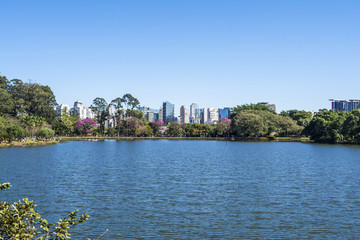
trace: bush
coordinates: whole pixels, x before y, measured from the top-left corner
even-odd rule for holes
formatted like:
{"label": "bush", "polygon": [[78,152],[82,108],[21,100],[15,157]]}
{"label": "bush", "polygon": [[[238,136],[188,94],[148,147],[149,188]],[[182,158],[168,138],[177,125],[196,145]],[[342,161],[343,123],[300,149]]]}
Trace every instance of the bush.
{"label": "bush", "polygon": [[21,126],[17,125],[13,125],[7,128],[7,136],[10,141],[18,140],[23,138],[25,137],[25,133],[24,129]]}
{"label": "bush", "polygon": [[[40,215],[35,209],[36,205],[31,201],[25,198],[12,204],[5,202],[0,202],[0,239],[45,239],[60,240],[71,239],[69,229],[85,221],[89,218],[90,215],[84,214],[79,217],[77,210],[68,214],[67,218],[60,219],[57,224],[49,223],[44,219]],[[11,187],[10,183],[0,184],[0,190],[4,190]]]}
{"label": "bush", "polygon": [[55,133],[54,132],[52,129],[46,128],[42,128],[37,132],[36,136],[42,138],[49,139],[53,138]]}

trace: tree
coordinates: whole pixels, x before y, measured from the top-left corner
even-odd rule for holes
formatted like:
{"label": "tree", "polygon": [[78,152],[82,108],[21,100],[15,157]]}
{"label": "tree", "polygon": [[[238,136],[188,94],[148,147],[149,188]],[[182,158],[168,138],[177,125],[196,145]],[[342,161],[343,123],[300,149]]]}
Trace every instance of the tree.
{"label": "tree", "polygon": [[96,128],[97,125],[95,121],[89,118],[85,118],[87,119],[79,120],[77,121],[75,125],[75,129],[78,134],[81,135],[85,135],[93,132],[93,129]]}
{"label": "tree", "polygon": [[111,104],[114,106],[115,110],[116,127],[116,131],[118,138],[120,135],[120,128],[121,120],[123,117],[123,104],[122,106],[123,101],[122,98],[118,97],[111,101]]}
{"label": "tree", "polygon": [[33,136],[37,130],[41,127],[45,126],[47,124],[46,120],[42,117],[35,115],[21,115],[19,118],[21,122],[25,128],[26,132],[31,136]]}
{"label": "tree", "polygon": [[74,133],[75,129],[74,129],[76,121],[76,118],[72,116],[65,115],[61,115],[59,119],[57,119],[53,122],[52,127],[57,135],[63,136],[68,135],[70,135]]}
{"label": "tree", "polygon": [[112,137],[115,136],[115,128],[111,127],[109,127],[106,129],[106,133],[107,135]]}
{"label": "tree", "polygon": [[91,107],[96,113],[97,123],[98,121],[101,135],[104,135],[105,133],[105,122],[107,119],[109,115],[108,109],[108,105],[105,99],[97,97],[93,101],[93,105],[92,103]]}
{"label": "tree", "polygon": [[[61,240],[70,239],[71,235],[69,232],[70,228],[75,226],[80,223],[82,223],[88,219],[90,215],[84,214],[78,217],[78,210],[69,213],[67,218],[60,219],[57,224],[50,223],[46,220],[42,218],[40,214],[35,210],[36,206],[34,203],[26,198],[25,198],[12,204],[5,202],[0,202],[0,239],[38,239]],[[0,190],[8,189],[11,187],[10,183],[0,184]]]}
{"label": "tree", "polygon": [[267,111],[275,114],[277,113],[273,110],[272,110],[266,106],[263,105],[259,103],[257,104],[250,104],[238,105],[232,109],[232,114],[231,118],[238,114],[242,111],[256,110],[259,111]]}
{"label": "tree", "polygon": [[176,122],[169,122],[167,126],[167,132],[168,136],[175,137],[181,136],[186,132],[184,131],[185,125],[184,128],[178,123]]}
{"label": "tree", "polygon": [[221,118],[218,123],[218,125],[217,123],[215,127],[216,135],[219,136],[223,136],[227,135],[230,129],[231,121],[230,119],[226,118]]}
{"label": "tree", "polygon": [[4,89],[0,88],[0,115],[9,114],[11,114],[12,113],[15,106],[14,102],[10,93],[9,93]]}
{"label": "tree", "polygon": [[135,108],[140,104],[139,100],[131,95],[131,94],[128,93],[123,96],[122,101],[125,105],[127,107],[127,111],[129,109],[133,110]]}
{"label": "tree", "polygon": [[9,141],[19,140],[24,138],[25,136],[25,132],[23,128],[21,126],[17,125],[13,125],[7,128],[7,135],[9,139]]}
{"label": "tree", "polygon": [[37,134],[37,137],[42,138],[49,139],[53,138],[55,133],[54,132],[52,129],[46,128],[42,128],[37,132],[36,136]]}

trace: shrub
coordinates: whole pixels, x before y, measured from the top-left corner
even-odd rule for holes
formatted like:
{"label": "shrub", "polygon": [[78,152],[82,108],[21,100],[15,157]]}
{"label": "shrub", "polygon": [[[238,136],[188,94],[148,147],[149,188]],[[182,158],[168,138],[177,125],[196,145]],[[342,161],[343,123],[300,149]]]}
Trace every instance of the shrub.
{"label": "shrub", "polygon": [[49,139],[53,138],[55,133],[54,132],[52,129],[46,128],[42,128],[37,132],[36,136],[42,138]]}
{"label": "shrub", "polygon": [[25,137],[25,133],[24,129],[21,126],[17,125],[13,125],[7,128],[7,136],[10,141],[18,140],[23,138]]}
{"label": "shrub", "polygon": [[[78,211],[70,212],[67,218],[60,219],[57,224],[49,223],[44,219],[40,215],[34,208],[37,206],[26,198],[12,204],[5,202],[0,202],[0,239],[47,239],[60,240],[71,239],[69,229],[88,219],[89,215],[84,214],[78,218]],[[0,184],[0,191],[11,187],[10,183]]]}

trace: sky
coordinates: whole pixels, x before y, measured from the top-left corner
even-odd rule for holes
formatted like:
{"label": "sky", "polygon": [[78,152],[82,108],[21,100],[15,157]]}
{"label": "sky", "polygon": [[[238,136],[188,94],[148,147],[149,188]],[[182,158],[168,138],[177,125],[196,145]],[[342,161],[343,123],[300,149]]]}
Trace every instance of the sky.
{"label": "sky", "polygon": [[312,111],[330,107],[329,98],[344,99],[360,99],[360,0],[303,0],[299,1],[279,0],[176,0],[172,1],[150,0],[130,0],[126,1],[104,0],[71,1],[67,0],[38,1],[0,0],[1,19],[0,24],[0,74],[10,79],[18,79],[50,86],[59,104],[73,105],[75,100],[82,100],[85,106],[89,106],[96,97],[105,98],[108,102],[129,92],[138,99],[142,105],[159,108],[163,101],[174,102],[177,114],[181,105],[189,105],[195,101],[201,107],[227,107],[264,101],[276,104],[277,112],[293,109]]}

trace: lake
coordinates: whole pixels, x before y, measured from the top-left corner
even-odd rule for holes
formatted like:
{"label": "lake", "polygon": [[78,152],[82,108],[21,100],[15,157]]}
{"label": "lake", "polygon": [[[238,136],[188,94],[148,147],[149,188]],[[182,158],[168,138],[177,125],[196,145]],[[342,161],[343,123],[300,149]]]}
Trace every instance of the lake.
{"label": "lake", "polygon": [[12,182],[12,189],[0,192],[0,201],[13,202],[21,198],[28,197],[38,205],[37,209],[44,219],[54,222],[65,216],[67,212],[79,209],[81,213],[87,213],[91,215],[89,220],[75,227],[71,233],[74,239],[96,238],[108,228],[108,232],[100,239],[257,239],[282,238],[291,239],[318,238],[333,239],[352,239],[360,237],[360,147],[351,146],[266,142],[186,141],[157,140],[129,141],[108,140],[95,142],[87,141],[72,141],[50,146],[0,149],[0,182]]}

